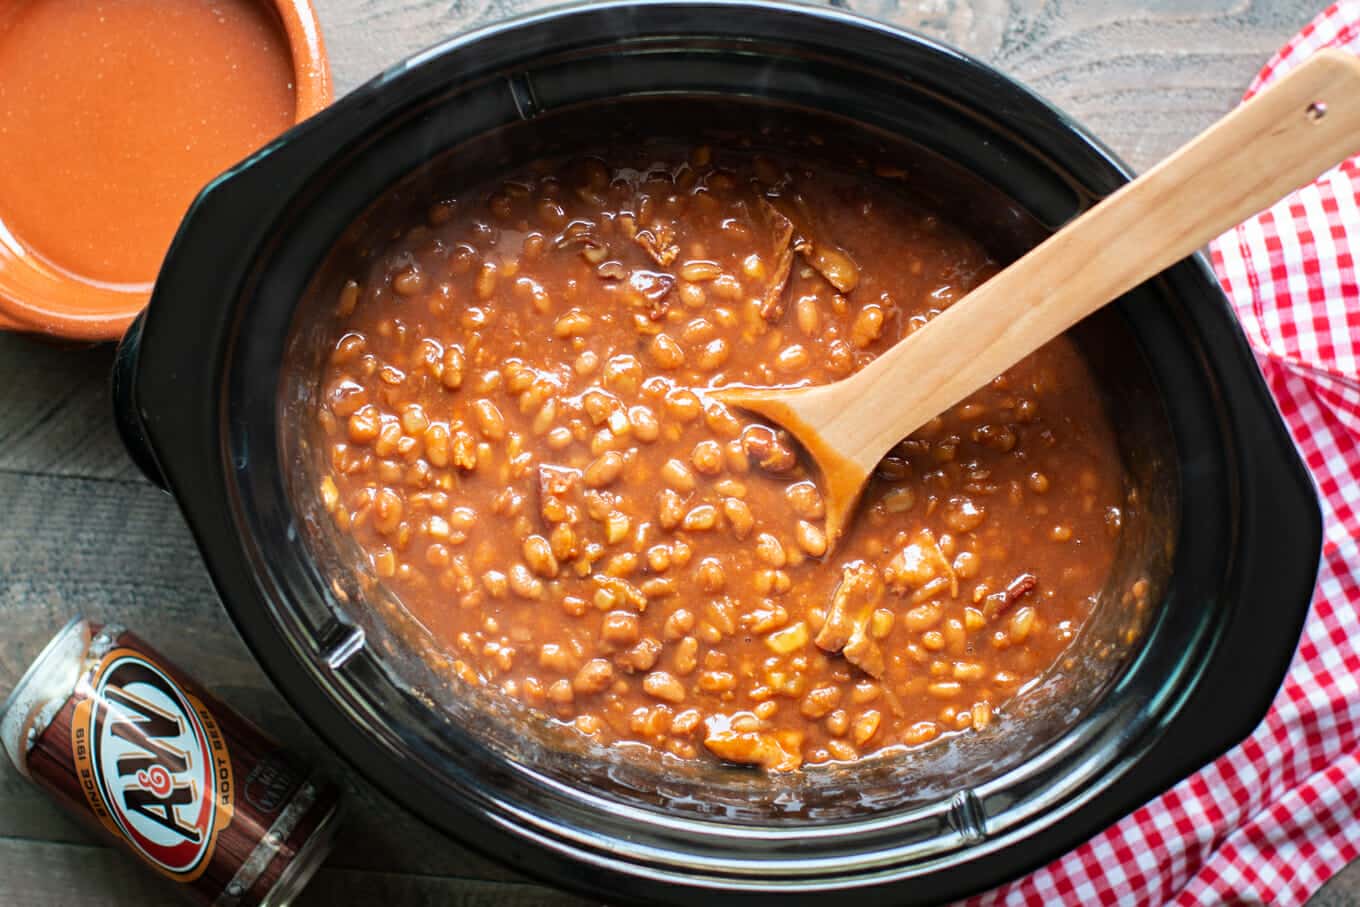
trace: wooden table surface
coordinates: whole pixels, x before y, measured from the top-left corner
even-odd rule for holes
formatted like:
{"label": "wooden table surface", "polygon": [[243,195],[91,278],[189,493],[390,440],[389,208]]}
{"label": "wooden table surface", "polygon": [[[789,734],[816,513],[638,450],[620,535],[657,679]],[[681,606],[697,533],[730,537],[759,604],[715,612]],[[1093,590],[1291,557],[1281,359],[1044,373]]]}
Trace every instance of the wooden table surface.
{"label": "wooden table surface", "polygon": [[[0,695],[5,694],[53,632],[75,613],[128,624],[228,703],[346,781],[352,808],[332,857],[300,900],[301,905],[563,905],[583,902],[547,889],[441,838],[346,771],[276,693],[238,638],[219,604],[175,503],[140,477],[115,436],[106,386],[112,348],[63,349],[27,338],[0,335],[0,622]],[[1319,10],[1326,0],[849,0],[838,4],[943,38],[999,67],[1078,118],[1138,169],[1146,169],[1230,108],[1265,59]],[[168,886],[94,840],[0,759],[0,905],[178,905]],[[542,5],[538,0],[317,0],[339,93],[345,93],[378,70],[455,32]],[[1311,904],[1360,907],[1360,863],[1326,885]]]}

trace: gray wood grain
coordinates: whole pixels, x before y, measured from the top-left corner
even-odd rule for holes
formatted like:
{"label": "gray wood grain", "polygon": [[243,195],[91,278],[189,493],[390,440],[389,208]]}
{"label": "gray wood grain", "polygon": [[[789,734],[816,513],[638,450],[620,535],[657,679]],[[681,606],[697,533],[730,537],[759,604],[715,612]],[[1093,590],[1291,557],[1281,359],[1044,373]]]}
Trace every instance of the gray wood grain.
{"label": "gray wood grain", "polygon": [[[0,334],[0,626],[0,695],[6,692],[52,632],[73,612],[126,623],[233,706],[343,781],[353,806],[331,859],[299,903],[315,905],[563,905],[583,903],[535,885],[437,835],[345,769],[278,696],[236,635],[215,597],[174,502],[145,482],[123,451],[110,417],[106,383],[111,347],[73,348]],[[943,39],[1001,68],[1085,124],[1136,168],[1145,169],[1234,105],[1265,59],[1324,5],[1324,0],[1106,0],[1094,3],[1038,0],[848,0],[839,4]],[[41,904],[159,907],[179,903],[164,884],[92,838],[0,760],[0,907]],[[346,92],[401,58],[459,31],[542,7],[540,0],[315,0],[328,43],[338,92]],[[1314,898],[1313,907],[1360,907],[1360,863],[1339,875]]]}
{"label": "gray wood grain", "polygon": [[[183,907],[184,902],[172,886],[118,852],[87,844],[24,840],[0,837],[0,907],[36,907],[43,904],[70,907],[104,907],[126,904],[141,907]],[[385,904],[402,907],[581,907],[591,902],[521,881],[494,881],[393,872],[356,871],[328,865],[321,869],[295,903],[299,907],[332,907],[339,904]]]}

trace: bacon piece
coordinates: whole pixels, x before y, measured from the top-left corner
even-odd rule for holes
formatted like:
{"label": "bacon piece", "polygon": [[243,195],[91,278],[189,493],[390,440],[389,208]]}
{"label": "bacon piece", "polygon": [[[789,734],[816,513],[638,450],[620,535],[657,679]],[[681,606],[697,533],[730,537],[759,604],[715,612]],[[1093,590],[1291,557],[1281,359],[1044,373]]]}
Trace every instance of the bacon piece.
{"label": "bacon piece", "polygon": [[634,234],[633,239],[652,259],[659,267],[667,268],[674,262],[681,250],[674,241],[675,235],[673,228],[665,225],[659,225],[654,227],[641,229]]}
{"label": "bacon piece", "polygon": [[760,198],[759,207],[774,231],[775,270],[772,279],[764,291],[759,308],[759,315],[767,322],[774,323],[782,319],[787,303],[787,291],[794,255],[793,241],[794,223],[766,199]]}
{"label": "bacon piece", "polygon": [[1027,572],[1018,575],[1009,582],[1003,591],[987,596],[986,602],[983,609],[984,615],[990,618],[1005,612],[1017,603],[1021,599],[1037,588],[1038,578],[1032,574]]}

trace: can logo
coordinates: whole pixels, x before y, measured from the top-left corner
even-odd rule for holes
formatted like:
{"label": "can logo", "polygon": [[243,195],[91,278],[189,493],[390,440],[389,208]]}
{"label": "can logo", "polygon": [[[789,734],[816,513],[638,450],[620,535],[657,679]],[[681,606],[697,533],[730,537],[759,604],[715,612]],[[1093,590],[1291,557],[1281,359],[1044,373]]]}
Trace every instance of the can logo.
{"label": "can logo", "polygon": [[93,812],[111,832],[127,840],[146,861],[168,876],[184,883],[196,879],[208,865],[219,831],[230,823],[233,810],[233,777],[225,740],[211,713],[200,700],[183,690],[161,667],[131,649],[121,648],[108,653],[90,677],[91,696],[78,705],[72,726],[72,743],[80,785]]}

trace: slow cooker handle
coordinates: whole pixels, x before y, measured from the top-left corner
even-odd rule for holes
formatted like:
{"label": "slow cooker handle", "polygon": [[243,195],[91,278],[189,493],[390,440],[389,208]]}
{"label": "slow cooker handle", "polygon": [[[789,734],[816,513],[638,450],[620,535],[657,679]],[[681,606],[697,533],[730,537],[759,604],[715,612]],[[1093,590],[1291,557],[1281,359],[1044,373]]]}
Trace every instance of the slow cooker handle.
{"label": "slow cooker handle", "polygon": [[145,433],[143,421],[135,400],[134,378],[146,314],[144,309],[130,325],[118,345],[111,373],[110,386],[115,422],[121,439],[128,454],[146,478],[164,490],[167,485]]}

